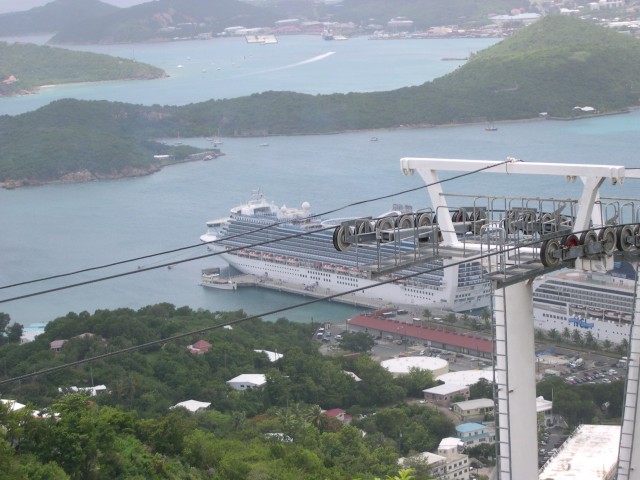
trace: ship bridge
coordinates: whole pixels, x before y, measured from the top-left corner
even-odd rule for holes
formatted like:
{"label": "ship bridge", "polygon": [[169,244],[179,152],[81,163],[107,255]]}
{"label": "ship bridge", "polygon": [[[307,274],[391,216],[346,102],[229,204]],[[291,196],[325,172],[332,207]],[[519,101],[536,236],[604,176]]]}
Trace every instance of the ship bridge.
{"label": "ship bridge", "polygon": [[[638,180],[640,171],[614,165],[526,162],[511,157],[504,161],[428,158],[402,158],[399,164],[404,175],[419,174],[426,185],[431,206],[414,212],[379,218],[350,219],[336,226],[333,236],[334,247],[340,251],[366,245],[389,250],[389,244],[399,246],[392,257],[378,255],[378,261],[366,266],[367,274],[384,282],[390,274],[436,259],[448,259],[447,264],[480,261],[492,286],[493,329],[495,341],[496,417],[499,436],[498,471],[500,480],[538,480],[535,366],[532,360],[535,356],[532,302],[532,284],[535,277],[562,268],[603,272],[611,270],[616,259],[627,259],[636,265],[640,251],[640,199],[624,193],[625,180]],[[446,171],[470,174],[543,175],[557,177],[566,182],[581,182],[582,187],[578,198],[509,197],[500,195],[444,194],[439,174]],[[629,365],[619,451],[617,479],[635,479],[633,472],[640,471],[640,427],[637,416],[640,411],[640,316],[637,301],[629,342]],[[600,190],[605,181],[622,194],[615,197],[602,197]]]}

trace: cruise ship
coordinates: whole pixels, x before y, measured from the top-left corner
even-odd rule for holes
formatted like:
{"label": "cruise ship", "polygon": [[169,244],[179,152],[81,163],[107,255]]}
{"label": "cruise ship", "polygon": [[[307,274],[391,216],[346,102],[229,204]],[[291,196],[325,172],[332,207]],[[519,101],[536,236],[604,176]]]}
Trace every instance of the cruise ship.
{"label": "cruise ship", "polygon": [[630,330],[634,315],[636,271],[629,262],[616,262],[612,271],[600,273],[594,272],[581,272],[573,270],[563,270],[539,277],[534,282],[533,304],[534,322],[535,327],[547,331],[554,329],[561,334],[568,328],[571,333],[576,329],[584,335],[590,332],[594,339],[600,342],[607,340],[615,344],[619,344],[630,336]]}
{"label": "cruise ship", "polygon": [[[348,292],[353,292],[354,297],[371,298],[397,305],[439,309],[457,312],[474,310],[488,307],[490,303],[490,284],[484,277],[480,261],[456,265],[453,260],[431,259],[421,264],[379,279],[370,279],[365,268],[383,259],[390,259],[399,252],[415,248],[413,242],[382,244],[381,248],[361,246],[340,252],[334,248],[333,235],[335,228],[346,219],[322,220],[311,214],[307,201],[299,208],[279,207],[268,201],[262,193],[256,192],[246,204],[232,208],[229,217],[207,222],[208,231],[199,238],[207,244],[210,250],[220,252],[223,259],[240,272],[277,281],[294,282],[313,294],[320,296]],[[395,205],[392,211],[379,218],[407,213],[410,207]],[[378,284],[386,279],[389,283]]]}

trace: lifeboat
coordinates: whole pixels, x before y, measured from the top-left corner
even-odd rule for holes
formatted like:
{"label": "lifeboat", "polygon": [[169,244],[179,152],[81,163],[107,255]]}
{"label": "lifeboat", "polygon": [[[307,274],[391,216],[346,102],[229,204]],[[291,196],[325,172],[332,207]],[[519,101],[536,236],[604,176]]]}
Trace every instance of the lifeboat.
{"label": "lifeboat", "polygon": [[282,263],[286,262],[286,258],[284,256],[278,255],[275,258],[276,262],[280,262]]}
{"label": "lifeboat", "polygon": [[611,320],[619,320],[621,314],[618,312],[609,310],[605,310],[604,315],[606,319]]}
{"label": "lifeboat", "polygon": [[603,314],[603,310],[599,308],[593,307],[589,307],[588,306],[587,311],[590,315],[597,316],[602,316]]}

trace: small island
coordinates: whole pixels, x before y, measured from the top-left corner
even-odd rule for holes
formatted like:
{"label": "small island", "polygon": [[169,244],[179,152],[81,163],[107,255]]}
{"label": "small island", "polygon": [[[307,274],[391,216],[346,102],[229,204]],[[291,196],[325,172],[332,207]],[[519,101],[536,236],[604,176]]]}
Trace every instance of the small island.
{"label": "small island", "polygon": [[169,76],[162,69],[136,61],[96,53],[72,51],[60,48],[23,43],[12,43],[0,42],[0,57],[2,61],[0,68],[0,97],[33,93],[44,86],[72,83],[123,80],[146,80]]}

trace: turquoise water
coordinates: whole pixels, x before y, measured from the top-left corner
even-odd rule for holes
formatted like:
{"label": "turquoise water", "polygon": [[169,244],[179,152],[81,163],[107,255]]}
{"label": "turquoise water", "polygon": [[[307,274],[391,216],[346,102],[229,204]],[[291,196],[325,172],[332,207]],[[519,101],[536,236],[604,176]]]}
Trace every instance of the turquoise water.
{"label": "turquoise water", "polygon": [[[0,192],[0,286],[198,243],[207,220],[226,215],[230,208],[247,200],[252,190],[259,188],[277,204],[298,205],[307,200],[315,212],[330,210],[346,204],[423,185],[418,176],[404,177],[400,171],[399,159],[405,156],[490,159],[501,160],[511,155],[526,161],[585,163],[610,163],[640,168],[640,112],[571,122],[542,121],[498,124],[498,132],[486,132],[483,125],[430,129],[375,131],[378,142],[370,142],[372,132],[311,136],[269,138],[269,148],[259,146],[263,138],[223,139],[225,156],[213,161],[175,165],[148,177],[72,185],[54,185]],[[123,307],[135,308],[163,301],[212,310],[244,310],[255,315],[305,299],[257,289],[228,292],[199,287],[199,270],[216,265],[214,259],[205,259],[60,292],[0,304],[0,309],[23,324],[45,321],[68,312]],[[444,192],[565,197],[576,194],[578,186],[553,177],[521,178],[486,174],[461,179],[446,185]],[[319,304],[279,315],[298,321],[343,319],[354,314],[354,308],[337,304]],[[155,259],[67,279],[0,291],[0,300],[46,288],[153,265]],[[408,203],[417,208],[427,206],[425,190],[344,210],[334,216],[375,215],[387,210],[391,203]],[[637,184],[629,179],[623,186],[607,187],[609,194],[640,197]],[[193,250],[162,258],[163,264],[207,253],[200,246]],[[398,49],[401,56],[404,47],[398,42],[369,42],[370,49]],[[408,41],[407,48],[419,49],[430,42]],[[344,72],[332,71],[340,85]],[[191,143],[206,146],[206,139],[194,139]],[[380,76],[395,77],[394,72],[386,71]],[[298,57],[310,58],[311,52],[307,51]],[[256,92],[264,84],[255,81]],[[379,82],[398,82],[396,77]]]}
{"label": "turquoise water", "polygon": [[[67,97],[91,100],[107,100],[149,105],[180,105],[212,99],[231,98],[269,90],[290,91],[313,94],[381,91],[419,84],[450,72],[463,62],[441,61],[443,57],[463,57],[494,44],[497,39],[478,39],[369,41],[364,37],[335,42],[325,42],[318,36],[283,36],[276,45],[247,44],[243,38],[228,38],[205,41],[192,41],[134,45],[100,45],[65,47],[106,54],[149,63],[165,70],[170,77],[147,81],[109,82],[103,83],[59,86],[43,89],[36,95],[0,99],[0,114],[14,115],[38,108],[52,101]],[[47,36],[25,37],[20,40],[40,44],[48,40]],[[18,38],[5,38],[7,42]]]}

